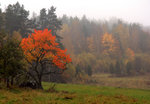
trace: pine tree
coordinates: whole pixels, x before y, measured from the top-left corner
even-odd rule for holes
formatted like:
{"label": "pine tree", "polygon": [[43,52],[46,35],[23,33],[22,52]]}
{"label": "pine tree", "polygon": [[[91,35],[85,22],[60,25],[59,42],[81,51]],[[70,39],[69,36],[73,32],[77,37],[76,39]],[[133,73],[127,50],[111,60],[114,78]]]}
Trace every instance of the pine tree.
{"label": "pine tree", "polygon": [[63,37],[60,37],[57,33],[57,31],[61,29],[62,24],[61,20],[58,19],[56,13],[55,12],[56,10],[57,9],[52,6],[49,10],[48,8],[48,11],[44,8],[40,10],[40,12],[39,21],[38,21],[36,26],[35,29],[42,30],[46,28],[49,30],[52,30],[52,34],[57,37],[55,38],[58,40],[56,40],[59,44],[59,45],[63,50],[63,46],[61,42],[60,42],[62,38]]}
{"label": "pine tree", "polygon": [[6,29],[11,35],[13,32],[14,31],[20,31],[20,32],[23,36],[23,37],[28,34],[28,25],[27,27],[28,20],[29,12],[25,10],[23,4],[22,6],[17,2],[16,4],[12,5],[8,5],[8,8],[7,6],[5,15],[6,23]]}

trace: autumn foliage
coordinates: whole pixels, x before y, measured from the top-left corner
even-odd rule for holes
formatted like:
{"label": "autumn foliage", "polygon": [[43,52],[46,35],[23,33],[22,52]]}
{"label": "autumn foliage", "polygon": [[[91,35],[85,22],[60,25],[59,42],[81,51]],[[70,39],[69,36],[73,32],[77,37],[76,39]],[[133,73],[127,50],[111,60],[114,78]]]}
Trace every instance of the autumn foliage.
{"label": "autumn foliage", "polygon": [[117,45],[116,47],[117,41],[113,38],[112,34],[105,33],[102,37],[102,41],[101,41],[103,48],[103,53],[107,55],[114,53],[117,51]]}
{"label": "autumn foliage", "polygon": [[54,36],[51,34],[51,30],[45,29],[43,31],[41,30],[34,30],[36,31],[27,37],[29,38],[24,38],[21,43],[20,45],[22,48],[26,57],[26,60],[30,63],[39,61],[37,62],[45,61],[43,60],[51,62],[51,64],[55,65],[56,66],[61,69],[65,69],[67,67],[65,67],[67,63],[71,62],[71,59],[69,55],[66,55],[66,53],[67,49],[63,50],[60,47],[59,49],[59,45],[56,41],[56,36]]}

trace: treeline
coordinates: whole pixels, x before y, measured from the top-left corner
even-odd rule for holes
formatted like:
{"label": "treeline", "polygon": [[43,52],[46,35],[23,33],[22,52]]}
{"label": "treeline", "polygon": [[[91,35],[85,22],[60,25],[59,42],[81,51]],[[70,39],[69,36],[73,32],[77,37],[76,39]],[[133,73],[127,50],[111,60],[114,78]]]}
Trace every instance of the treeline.
{"label": "treeline", "polygon": [[[67,48],[68,52],[71,56],[73,62],[67,66],[69,68],[62,75],[58,75],[52,74],[47,76],[42,79],[48,81],[64,82],[68,81],[72,82],[73,81],[80,80],[84,82],[89,82],[90,76],[94,73],[110,73],[116,76],[125,76],[138,75],[150,72],[150,40],[150,34],[144,30],[142,26],[138,24],[134,23],[127,23],[119,19],[114,18],[107,21],[88,20],[85,15],[80,19],[77,17],[69,17],[65,15],[59,19],[55,13],[56,9],[53,6],[48,9],[41,9],[39,15],[34,14],[30,19],[29,16],[29,11],[25,10],[23,5],[21,5],[17,2],[17,3],[12,5],[8,5],[5,10],[0,9],[0,37],[1,35],[0,42],[0,77],[4,78],[7,84],[13,83],[13,80],[22,79],[17,77],[24,69],[28,69],[26,65],[22,51],[19,47],[20,42],[23,38],[28,36],[34,29],[41,30],[46,29],[52,30],[52,34],[56,36],[57,41],[62,49]],[[5,58],[8,64],[4,63]],[[21,78],[23,79],[29,76],[25,76]]]}
{"label": "treeline", "polygon": [[[88,20],[85,15],[80,19],[76,17],[68,17],[65,15],[61,18],[63,23],[62,30],[58,32],[63,38],[62,42],[72,56],[73,61],[74,69],[76,69],[75,75],[78,73],[83,73],[88,75],[92,75],[92,73],[102,73],[100,72],[108,73],[112,73],[112,75],[120,76],[124,76],[137,75],[146,73],[150,71],[149,66],[150,68],[150,35],[148,32],[144,31],[142,26],[140,24],[132,23],[127,23],[119,19],[113,18],[108,21],[104,21]],[[80,75],[81,77],[84,75]]]}
{"label": "treeline", "polygon": [[20,5],[18,1],[17,3],[12,5],[13,4],[8,5],[5,10],[0,9],[0,28],[1,30],[5,30],[7,33],[11,34],[15,31],[19,32],[20,33],[22,37],[26,37],[30,34],[29,33],[33,32],[34,29],[41,30],[48,28],[50,30],[52,30],[53,35],[57,35],[56,32],[57,30],[61,29],[61,25],[62,25],[61,21],[57,19],[57,15],[55,13],[56,8],[52,7],[54,6],[50,7],[47,11],[45,8],[43,8],[39,11],[40,13],[40,15],[36,17],[34,13],[32,14],[34,14],[30,20],[29,17],[29,11],[25,10],[24,5]]}

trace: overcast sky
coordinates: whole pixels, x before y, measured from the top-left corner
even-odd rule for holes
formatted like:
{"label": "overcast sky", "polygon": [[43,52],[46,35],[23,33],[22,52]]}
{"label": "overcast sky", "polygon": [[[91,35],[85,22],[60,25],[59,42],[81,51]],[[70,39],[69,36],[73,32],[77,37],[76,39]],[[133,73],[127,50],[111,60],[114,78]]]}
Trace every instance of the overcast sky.
{"label": "overcast sky", "polygon": [[20,4],[24,4],[26,10],[29,10],[31,15],[32,15],[33,10],[35,13],[39,13],[40,9],[43,8],[48,8],[53,5],[53,6],[57,8],[56,12],[59,17],[65,14],[69,16],[76,16],[81,17],[85,14],[89,19],[98,19],[96,20],[102,19],[106,19],[106,20],[112,17],[117,17],[129,22],[137,22],[146,26],[150,26],[150,0],[4,0],[0,0],[1,8],[6,8],[8,4],[13,4],[19,1]]}

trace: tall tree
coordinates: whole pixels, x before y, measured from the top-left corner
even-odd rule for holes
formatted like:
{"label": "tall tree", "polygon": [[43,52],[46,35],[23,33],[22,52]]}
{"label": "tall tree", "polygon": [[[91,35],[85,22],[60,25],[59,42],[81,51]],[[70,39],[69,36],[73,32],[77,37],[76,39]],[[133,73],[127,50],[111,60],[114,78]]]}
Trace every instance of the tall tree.
{"label": "tall tree", "polygon": [[70,27],[69,28],[68,24],[63,24],[62,27],[62,29],[57,33],[61,35],[63,39],[62,39],[61,43],[62,42],[65,47],[66,48],[67,48],[69,53],[72,54],[74,54],[74,47],[72,43],[72,40],[71,35],[72,37]]}
{"label": "tall tree", "polygon": [[112,33],[115,38],[118,42],[120,51],[122,56],[126,55],[125,54],[125,52],[128,47],[129,35],[129,31],[127,26],[125,25],[127,24],[123,24],[123,22],[119,20],[118,24],[115,26]]}
{"label": "tall tree", "polygon": [[2,28],[3,30],[5,26],[5,22],[4,24],[5,20],[5,16],[0,7],[0,31]]}
{"label": "tall tree", "polygon": [[95,50],[94,40],[92,36],[88,37],[87,38],[88,50],[88,51],[92,53],[96,51]]}
{"label": "tall tree", "polygon": [[37,25],[35,28],[41,30],[45,29],[46,28],[50,30],[52,30],[52,34],[56,36],[57,39],[56,40],[59,44],[60,47],[63,48],[63,46],[60,41],[62,38],[63,37],[61,37],[57,34],[57,30],[60,30],[62,25],[61,20],[58,19],[56,13],[55,14],[56,8],[52,6],[49,10],[48,8],[48,11],[44,8],[40,10],[39,22],[38,20]]}
{"label": "tall tree", "polygon": [[45,28],[49,28],[47,26],[49,21],[47,20],[47,16],[46,9],[44,8],[40,10],[39,24],[41,26],[37,27],[42,30]]}
{"label": "tall tree", "polygon": [[6,22],[6,29],[9,33],[13,33],[13,31],[20,31],[21,35],[22,33],[24,38],[25,34],[26,36],[28,32],[28,27],[27,23],[28,25],[28,20],[29,12],[25,10],[23,5],[21,6],[18,1],[16,4],[12,5],[8,5],[8,7],[6,9],[6,18],[5,16]]}
{"label": "tall tree", "polygon": [[115,54],[120,54],[116,52],[119,50],[118,49],[117,44],[117,40],[116,42],[115,38],[113,38],[112,34],[105,33],[102,37],[101,44],[102,42],[103,50],[103,54],[107,56],[113,57]]}

